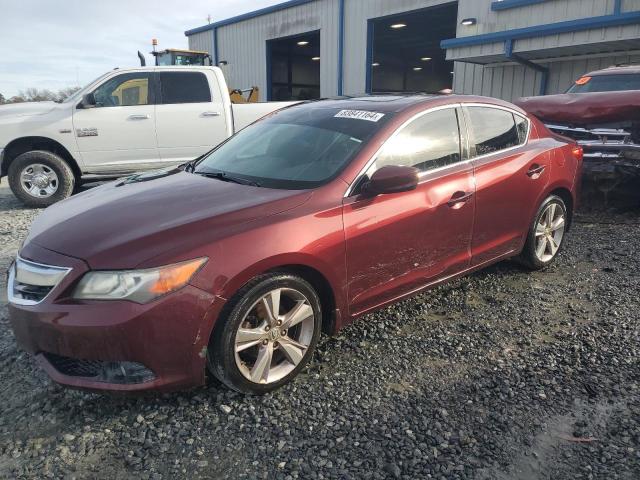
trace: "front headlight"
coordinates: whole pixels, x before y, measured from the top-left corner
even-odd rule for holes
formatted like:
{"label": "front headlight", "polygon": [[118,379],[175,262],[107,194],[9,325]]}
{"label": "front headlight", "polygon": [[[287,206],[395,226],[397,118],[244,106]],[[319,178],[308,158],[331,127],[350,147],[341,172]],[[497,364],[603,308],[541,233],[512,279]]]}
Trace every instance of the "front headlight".
{"label": "front headlight", "polygon": [[138,270],[108,271],[95,271],[89,272],[84,275],[73,293],[73,298],[85,300],[127,300],[142,304],[183,287],[206,262],[208,258],[200,258],[194,260],[152,269]]}

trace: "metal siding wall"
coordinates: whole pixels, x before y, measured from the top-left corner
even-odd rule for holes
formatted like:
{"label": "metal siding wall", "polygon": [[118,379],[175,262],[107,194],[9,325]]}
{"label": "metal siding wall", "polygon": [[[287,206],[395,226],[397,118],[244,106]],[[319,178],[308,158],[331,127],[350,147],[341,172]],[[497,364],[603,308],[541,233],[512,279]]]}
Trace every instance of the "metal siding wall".
{"label": "metal siding wall", "polygon": [[[483,66],[469,63],[455,62],[454,89],[455,93],[491,96],[511,101],[524,96],[538,96],[541,78],[541,74],[533,70],[520,65],[512,64]],[[547,90],[547,94],[563,93],[582,75],[591,71],[602,69],[612,65],[623,63],[640,63],[640,52],[632,55],[619,55],[615,56],[607,55],[569,60],[552,61],[544,64],[550,68],[550,73]]]}
{"label": "metal siding wall", "polygon": [[206,51],[213,55],[213,35],[212,31],[205,31],[188,37],[188,41],[189,49],[193,50]]}
{"label": "metal siding wall", "polygon": [[[522,7],[494,12],[490,9],[491,0],[459,0],[459,19],[471,17],[478,18],[476,26],[463,26],[458,24],[457,37],[461,37],[496,32],[565,21],[613,14],[615,0],[554,0]],[[519,52],[602,42],[615,40],[636,39],[640,38],[640,25],[627,25],[627,26],[593,29],[549,36],[517,40],[514,45],[514,52]],[[480,45],[448,50],[448,58],[452,59],[477,57],[504,53],[502,43],[487,45]],[[640,11],[640,0],[623,0],[622,12]]]}
{"label": "metal siding wall", "polygon": [[265,100],[267,95],[266,52],[266,41],[283,37],[300,34],[320,29],[321,43],[320,59],[321,96],[335,96],[337,91],[337,65],[338,17],[339,9],[338,0],[319,0],[312,3],[288,9],[218,28],[219,60],[226,60],[230,64],[222,67],[229,85],[234,88],[245,88],[255,85],[261,88],[261,99]]}
{"label": "metal siding wall", "polygon": [[[321,96],[334,96],[337,92],[337,64],[339,0],[318,0],[312,3],[218,28],[219,59],[229,61],[229,65],[223,68],[229,84],[237,89],[257,85],[262,89],[262,99],[266,99],[266,40],[317,30],[321,30]],[[537,25],[613,13],[614,0],[554,0],[535,5],[497,12],[490,10],[491,0],[458,0],[458,36],[460,37],[530,26],[532,18]],[[344,73],[344,94],[362,93],[365,89],[367,34],[367,20],[447,3],[451,0],[346,0],[345,5]],[[512,100],[521,96],[537,95],[542,75],[521,65],[510,64],[486,66],[455,62],[454,90],[459,93],[486,95]],[[519,40],[515,44],[515,52],[640,37],[640,25],[621,26],[545,37]],[[547,93],[557,93],[565,91],[577,77],[586,72],[618,63],[640,60],[640,55],[623,55],[612,59],[610,55],[598,55],[583,59],[554,61],[546,63],[551,69]],[[503,58],[504,46],[501,42],[457,49],[449,52],[452,58],[482,55]],[[212,32],[208,31],[189,36],[189,48],[213,52]],[[640,0],[622,0],[622,12],[640,10]],[[478,24],[470,27],[460,25],[459,20],[468,17],[478,18]]]}
{"label": "metal siding wall", "polygon": [[350,94],[364,93],[366,86],[366,61],[367,39],[367,21],[371,19],[448,3],[452,3],[450,0],[346,0],[345,6],[344,94]]}

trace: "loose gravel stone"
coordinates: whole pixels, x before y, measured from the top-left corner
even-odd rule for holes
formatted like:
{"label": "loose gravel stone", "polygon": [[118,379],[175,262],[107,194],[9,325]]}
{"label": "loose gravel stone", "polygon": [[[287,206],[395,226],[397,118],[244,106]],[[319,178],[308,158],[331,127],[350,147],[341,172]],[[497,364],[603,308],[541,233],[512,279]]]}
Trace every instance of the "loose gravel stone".
{"label": "loose gravel stone", "polygon": [[[309,367],[292,384],[267,396],[244,397],[214,384],[188,392],[129,398],[67,390],[52,383],[32,358],[19,349],[8,326],[4,277],[0,279],[0,478],[124,478],[357,479],[401,478],[505,480],[514,479],[640,479],[640,224],[638,211],[623,215],[578,216],[559,261],[545,271],[530,273],[507,261],[362,318],[332,338],[323,338]],[[0,268],[7,268],[38,211],[23,209],[4,185],[0,189]]]}

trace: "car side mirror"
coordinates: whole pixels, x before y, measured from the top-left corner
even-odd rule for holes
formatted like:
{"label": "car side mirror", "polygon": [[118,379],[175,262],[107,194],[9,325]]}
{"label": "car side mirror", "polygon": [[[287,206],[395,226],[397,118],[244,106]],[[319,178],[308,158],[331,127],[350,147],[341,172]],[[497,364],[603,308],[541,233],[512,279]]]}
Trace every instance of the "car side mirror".
{"label": "car side mirror", "polygon": [[93,93],[88,93],[84,95],[83,94],[82,100],[80,104],[80,107],[84,109],[93,108],[95,108],[97,104],[95,97]]}
{"label": "car side mirror", "polygon": [[417,187],[419,180],[419,170],[413,167],[403,166],[388,165],[379,169],[374,173],[369,181],[363,186],[363,193],[373,195],[387,194],[403,192],[413,190]]}

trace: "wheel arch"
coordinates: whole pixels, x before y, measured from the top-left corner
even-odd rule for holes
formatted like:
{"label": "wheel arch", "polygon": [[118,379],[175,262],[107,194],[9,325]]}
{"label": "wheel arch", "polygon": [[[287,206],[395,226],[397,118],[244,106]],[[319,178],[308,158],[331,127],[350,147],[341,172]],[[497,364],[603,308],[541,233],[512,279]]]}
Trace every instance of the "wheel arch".
{"label": "wheel arch", "polygon": [[561,198],[564,202],[567,208],[567,214],[568,218],[567,225],[567,230],[571,227],[573,219],[574,211],[575,200],[573,195],[570,189],[565,186],[556,186],[555,188],[551,189],[545,198],[551,195],[555,195]]}
{"label": "wheel arch", "polygon": [[289,264],[272,268],[263,273],[288,273],[293,274],[302,278],[311,284],[317,292],[320,299],[323,313],[322,329],[323,333],[330,335],[336,332],[337,324],[336,298],[332,287],[328,280],[319,270],[304,264]]}
{"label": "wheel arch", "polygon": [[21,154],[31,151],[38,150],[44,150],[55,154],[63,158],[69,165],[78,180],[81,176],[81,170],[76,160],[66,147],[59,142],[48,137],[36,136],[30,136],[26,137],[21,137],[13,140],[4,148],[4,154],[0,168],[0,177],[7,175],[10,163]]}
{"label": "wheel arch", "polygon": [[218,284],[218,288],[214,288],[216,295],[229,300],[245,285],[258,276],[271,273],[284,272],[299,276],[311,284],[317,292],[320,298],[323,311],[323,319],[322,332],[332,334],[341,328],[345,308],[347,308],[345,296],[341,288],[344,282],[340,280],[340,272],[334,272],[329,265],[324,264],[321,260],[309,255],[297,253],[298,254],[278,255],[264,260],[226,279],[223,285]]}

